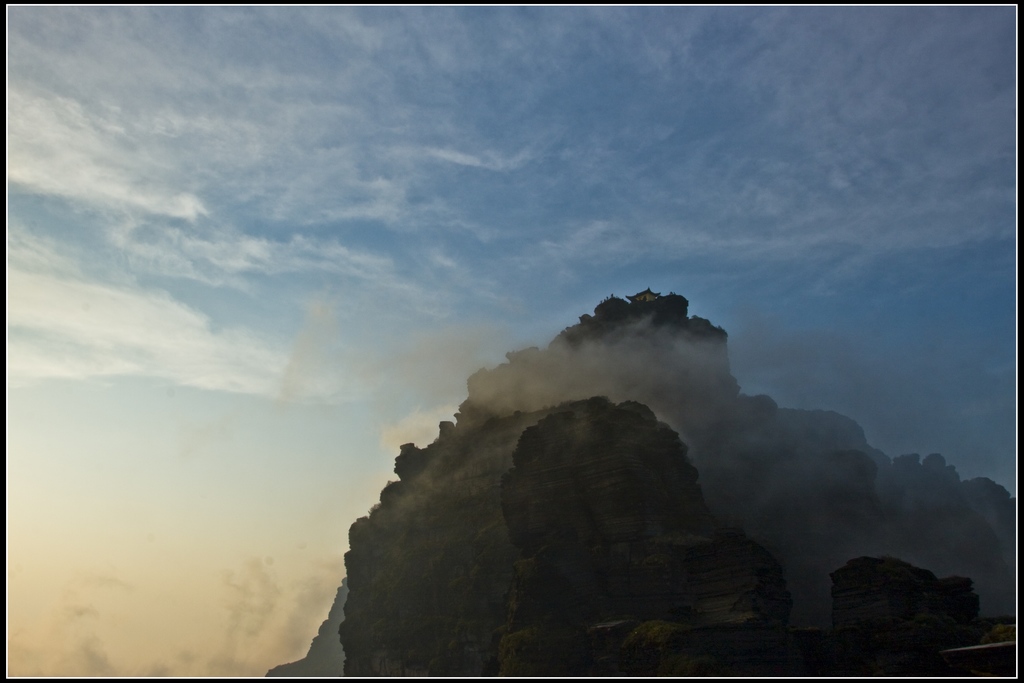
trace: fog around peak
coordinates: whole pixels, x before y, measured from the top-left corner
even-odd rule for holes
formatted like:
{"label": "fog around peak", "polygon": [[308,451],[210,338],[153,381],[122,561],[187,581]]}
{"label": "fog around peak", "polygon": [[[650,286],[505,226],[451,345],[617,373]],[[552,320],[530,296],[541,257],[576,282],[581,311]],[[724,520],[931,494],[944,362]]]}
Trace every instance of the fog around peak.
{"label": "fog around peak", "polygon": [[943,574],[967,575],[976,581],[985,614],[1007,613],[1014,610],[1015,532],[1014,501],[1005,489],[989,479],[963,480],[941,454],[890,456],[870,444],[857,421],[831,410],[785,409],[767,395],[744,395],[729,368],[726,332],[702,318],[686,315],[686,301],[680,297],[676,317],[658,322],[653,303],[604,302],[578,324],[566,329],[543,350],[535,347],[508,354],[507,363],[475,373],[468,381],[469,396],[460,408],[459,421],[551,407],[565,401],[595,396],[643,402],[682,436],[713,514],[733,520],[777,555],[785,568],[795,598],[793,620],[819,625],[828,620],[829,573],[851,557],[893,555]]}

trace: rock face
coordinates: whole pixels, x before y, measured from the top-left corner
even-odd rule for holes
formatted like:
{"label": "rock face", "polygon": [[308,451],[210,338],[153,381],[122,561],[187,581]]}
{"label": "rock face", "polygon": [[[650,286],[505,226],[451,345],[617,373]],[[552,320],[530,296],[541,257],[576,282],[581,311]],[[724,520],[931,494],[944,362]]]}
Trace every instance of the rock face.
{"label": "rock face", "polygon": [[381,504],[351,526],[346,564],[350,593],[340,634],[346,653],[346,675],[478,675],[496,654],[495,630],[505,624],[507,595],[518,553],[510,541],[501,510],[500,478],[512,466],[512,454],[522,430],[538,421],[544,413],[521,413],[482,421],[460,419],[458,428],[443,428],[437,441],[422,449],[406,444],[395,464],[401,480],[388,484],[381,494]]}
{"label": "rock face", "polygon": [[778,561],[737,529],[718,529],[703,500],[696,473],[678,436],[641,404],[594,399],[443,429],[439,439],[423,450],[406,444],[395,464],[402,479],[385,487],[379,508],[353,525],[346,562],[351,590],[340,634],[347,654],[346,675],[478,675],[482,673],[594,673],[613,670],[622,638],[605,634],[596,645],[588,634],[606,621],[636,624],[663,617],[704,631],[706,641],[720,640],[719,658],[737,672],[766,672],[757,651],[766,637],[786,646],[769,671],[794,673],[785,628],[791,602]]}
{"label": "rock face", "polygon": [[837,628],[873,619],[910,619],[922,614],[951,618],[958,623],[968,623],[978,616],[979,597],[974,593],[971,579],[962,577],[950,577],[940,580],[931,572],[894,558],[878,558],[862,557],[848,561],[843,567],[832,573],[833,625]]}
{"label": "rock face", "polygon": [[959,577],[939,579],[931,572],[895,558],[860,557],[852,560],[831,574],[832,581],[834,632],[808,630],[796,634],[809,672],[814,675],[837,676],[954,676],[962,673],[950,667],[940,654],[943,650],[976,645],[993,626],[993,621],[978,619],[978,596],[973,592],[970,579]]}
{"label": "rock face", "polygon": [[674,431],[657,421],[650,409],[630,401],[614,407],[607,399],[596,398],[549,415],[522,433],[513,456],[513,467],[502,479],[502,506],[513,544],[527,552],[568,537],[583,545],[629,543],[669,534],[710,535],[712,520],[697,482],[698,474],[686,458],[685,448]]}
{"label": "rock face", "polygon": [[344,608],[348,594],[347,579],[344,579],[337,592],[334,602],[331,607],[327,618],[319,628],[318,634],[314,637],[306,656],[299,660],[272,668],[267,672],[266,677],[335,677],[343,675],[345,658],[345,654],[338,637],[339,627],[344,618]]}
{"label": "rock face", "polygon": [[[779,563],[738,529],[716,531],[697,482],[697,472],[687,460],[679,437],[639,403],[613,405],[604,398],[568,405],[525,430],[513,455],[513,469],[503,477],[502,506],[512,542],[521,550],[509,599],[507,633],[501,641],[501,675],[565,675],[608,672],[619,645],[605,627],[604,643],[598,650],[588,643],[604,624],[671,619],[677,626],[699,630],[703,649],[717,643],[717,662],[740,674],[800,673],[789,652],[785,629],[791,603]],[[767,638],[777,656],[767,659],[761,656]]]}

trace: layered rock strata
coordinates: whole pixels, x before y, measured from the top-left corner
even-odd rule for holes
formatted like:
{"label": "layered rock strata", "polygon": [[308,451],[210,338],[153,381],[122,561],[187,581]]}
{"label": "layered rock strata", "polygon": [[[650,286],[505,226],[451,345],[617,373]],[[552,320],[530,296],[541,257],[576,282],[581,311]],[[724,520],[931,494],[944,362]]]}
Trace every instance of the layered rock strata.
{"label": "layered rock strata", "polygon": [[940,580],[930,571],[919,568],[895,558],[880,558],[862,557],[851,560],[831,574],[833,603],[833,626],[837,628],[873,619],[911,619],[918,615],[931,615],[951,618],[958,623],[967,623],[978,617],[979,599],[972,587],[972,580],[964,577],[948,577]]}
{"label": "layered rock strata", "polygon": [[[510,595],[507,633],[502,641],[501,674],[535,676],[558,667],[558,651],[571,652],[575,672],[606,673],[623,641],[612,637],[615,624],[664,620],[692,632],[691,649],[710,651],[719,664],[737,673],[768,675],[800,672],[785,629],[791,603],[779,563],[738,529],[716,529],[679,437],[642,405],[628,402],[616,406],[604,399],[592,399],[548,416],[523,433],[513,457],[514,468],[503,478],[502,504],[511,539],[522,552]],[[599,632],[603,643],[596,649],[585,645]]]}
{"label": "layered rock strata", "polygon": [[780,567],[768,552],[735,529],[716,529],[681,440],[644,406],[631,402],[615,405],[602,397],[540,411],[478,420],[442,429],[438,440],[424,449],[404,445],[395,465],[401,479],[384,487],[379,507],[353,525],[346,562],[351,590],[341,631],[348,675],[477,675],[481,673],[566,672],[598,672],[608,643],[595,650],[587,635],[592,626],[613,619],[641,622],[663,618],[707,630],[721,625],[731,634],[747,628],[746,636],[721,636],[723,659],[750,658],[728,643],[784,634],[790,603]]}

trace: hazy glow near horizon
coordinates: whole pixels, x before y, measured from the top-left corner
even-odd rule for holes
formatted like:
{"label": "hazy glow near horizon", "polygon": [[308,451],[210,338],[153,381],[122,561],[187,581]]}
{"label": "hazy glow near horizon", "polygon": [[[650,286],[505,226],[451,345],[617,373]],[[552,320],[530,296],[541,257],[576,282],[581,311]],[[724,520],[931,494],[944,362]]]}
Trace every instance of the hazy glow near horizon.
{"label": "hazy glow near horizon", "polygon": [[783,406],[836,409],[861,422],[871,443],[891,454],[941,451],[964,477],[989,476],[1015,493],[1016,265],[1016,8],[560,8],[8,8],[7,448],[8,673],[12,675],[255,675],[303,655],[341,581],[348,526],[376,502],[401,442],[429,443],[464,398],[467,375],[526,345],[542,345],[609,294],[672,290],[690,298],[690,310],[728,329],[734,371],[744,391],[769,393]]}

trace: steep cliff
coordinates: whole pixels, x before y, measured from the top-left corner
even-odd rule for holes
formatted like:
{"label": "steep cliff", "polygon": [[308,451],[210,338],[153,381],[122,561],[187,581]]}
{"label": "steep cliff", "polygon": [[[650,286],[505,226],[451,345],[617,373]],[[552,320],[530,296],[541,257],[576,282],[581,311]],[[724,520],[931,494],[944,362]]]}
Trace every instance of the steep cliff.
{"label": "steep cliff", "polygon": [[395,464],[401,479],[382,490],[380,506],[352,526],[346,563],[351,591],[341,632],[348,675],[438,675],[598,673],[607,671],[620,641],[595,647],[587,633],[608,621],[640,623],[665,617],[705,633],[705,640],[721,635],[720,659],[741,673],[796,673],[784,648],[778,664],[766,670],[762,656],[753,657],[749,646],[730,642],[744,629],[759,644],[767,633],[787,647],[785,629],[791,602],[778,561],[737,529],[717,529],[678,436],[642,404],[594,398],[544,410],[444,427],[438,440],[423,450],[406,444]]}
{"label": "steep cliff", "polygon": [[[513,456],[513,468],[503,477],[502,504],[511,540],[521,552],[510,593],[507,632],[500,644],[500,673],[507,675],[557,675],[616,673],[619,642],[609,638],[607,624],[668,619],[698,635],[704,649],[713,648],[720,664],[741,675],[800,674],[785,633],[791,602],[779,563],[765,550],[736,529],[718,530],[704,502],[696,474],[677,435],[641,404],[627,402],[617,406],[602,398],[566,405],[523,432]],[[592,635],[605,629],[604,645],[594,648]],[[771,642],[772,657],[764,656],[764,642]]]}
{"label": "steep cliff", "polygon": [[458,427],[445,423],[437,440],[422,450],[411,444],[403,446],[395,467],[400,479],[385,486],[378,506],[351,526],[346,564],[350,593],[340,634],[346,653],[346,675],[479,674],[496,653],[495,631],[506,621],[506,596],[518,552],[510,542],[500,506],[500,478],[512,466],[512,453],[523,430],[541,418],[544,413],[520,413],[475,423],[461,420]]}

